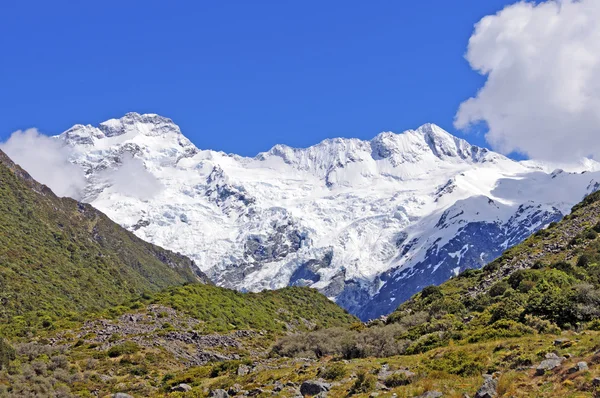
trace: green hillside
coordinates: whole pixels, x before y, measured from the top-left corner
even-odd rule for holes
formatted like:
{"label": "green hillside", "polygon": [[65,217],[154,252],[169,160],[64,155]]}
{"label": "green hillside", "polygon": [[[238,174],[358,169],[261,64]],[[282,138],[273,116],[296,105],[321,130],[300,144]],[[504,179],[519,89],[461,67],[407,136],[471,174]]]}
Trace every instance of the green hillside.
{"label": "green hillside", "polygon": [[289,287],[277,290],[266,290],[259,293],[243,293],[214,286],[194,284],[181,287],[170,288],[155,295],[151,302],[155,304],[160,304],[180,311],[205,323],[203,330],[207,332],[222,332],[251,329],[280,332],[290,330],[308,330],[338,326],[347,326],[360,321],[313,288]]}
{"label": "green hillside", "polygon": [[208,280],[188,258],[165,250],[141,240],[111,221],[106,216],[89,205],[67,198],[59,198],[47,187],[38,183],[0,151],[0,326],[6,334],[18,330],[22,332],[38,327],[50,328],[54,322],[67,318],[76,318],[81,311],[96,311],[121,302],[139,294],[185,283]]}

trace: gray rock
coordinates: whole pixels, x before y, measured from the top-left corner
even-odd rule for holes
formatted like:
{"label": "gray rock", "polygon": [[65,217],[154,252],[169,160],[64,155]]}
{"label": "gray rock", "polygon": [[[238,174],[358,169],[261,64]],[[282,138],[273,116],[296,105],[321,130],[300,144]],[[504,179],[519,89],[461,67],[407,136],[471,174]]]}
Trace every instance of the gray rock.
{"label": "gray rock", "polygon": [[250,396],[256,396],[261,394],[264,393],[264,390],[260,388],[256,388],[251,390],[249,390],[247,395]]}
{"label": "gray rock", "polygon": [[111,396],[114,398],[134,398],[133,396],[125,393],[116,393]]}
{"label": "gray rock", "polygon": [[474,398],[493,398],[497,397],[498,380],[491,375],[485,373],[484,377],[484,381],[482,385],[476,393]]}
{"label": "gray rock", "polygon": [[229,395],[233,395],[234,396],[238,394],[242,391],[242,387],[238,384],[235,384],[229,388],[228,391]]}
{"label": "gray rock", "polygon": [[225,390],[221,389],[215,389],[217,390],[212,390],[209,395],[209,397],[220,398],[229,398],[229,395]]}
{"label": "gray rock", "polygon": [[300,391],[303,396],[314,396],[324,392],[324,393],[328,393],[332,386],[328,383],[317,381],[311,380],[313,381],[307,381],[303,382],[300,388]]}
{"label": "gray rock", "polygon": [[561,347],[570,345],[570,340],[566,338],[561,338],[554,340],[554,345],[557,346]]}
{"label": "gray rock", "polygon": [[560,367],[565,358],[559,357],[554,353],[548,353],[545,360],[541,362],[539,366],[536,369],[536,376],[540,376],[544,375],[546,371],[553,370]]}
{"label": "gray rock", "polygon": [[237,375],[240,376],[244,376],[250,373],[251,369],[249,366],[241,364],[238,368],[237,371]]}
{"label": "gray rock", "polygon": [[192,390],[192,388],[190,385],[183,383],[180,384],[171,388],[171,391],[176,392],[188,392]]}
{"label": "gray rock", "polygon": [[279,392],[283,390],[284,389],[284,385],[279,381],[276,381],[274,384],[273,391],[275,392]]}
{"label": "gray rock", "polygon": [[576,365],[570,368],[569,367],[568,373],[575,373],[581,371],[587,371],[589,368],[587,362],[581,361],[583,362],[578,362]]}
{"label": "gray rock", "polygon": [[443,395],[441,392],[437,391],[429,391],[425,393],[415,397],[416,398],[439,398],[443,396]]}

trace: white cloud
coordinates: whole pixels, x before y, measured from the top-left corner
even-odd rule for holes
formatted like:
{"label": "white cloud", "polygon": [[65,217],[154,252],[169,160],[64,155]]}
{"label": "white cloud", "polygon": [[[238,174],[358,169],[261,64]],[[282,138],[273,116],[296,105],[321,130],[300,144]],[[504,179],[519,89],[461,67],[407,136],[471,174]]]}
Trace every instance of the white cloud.
{"label": "white cloud", "polygon": [[495,15],[485,17],[476,26],[469,43],[466,57],[472,68],[488,78],[475,97],[462,103],[455,118],[456,127],[462,129],[481,122],[486,123],[489,130],[485,138],[493,148],[504,153],[518,151],[531,157],[556,160],[568,160],[584,156],[600,157],[600,0],[565,0],[537,3],[521,2],[507,7]]}
{"label": "white cloud", "polygon": [[163,187],[159,180],[145,168],[143,161],[134,157],[127,152],[116,169],[109,169],[99,174],[99,179],[104,180],[107,184],[111,186],[111,190],[118,193],[143,200],[148,200],[161,191]]}
{"label": "white cloud", "polygon": [[85,178],[82,170],[68,161],[70,150],[62,141],[41,134],[35,129],[27,129],[26,131],[15,131],[5,143],[0,143],[0,149],[6,153],[12,160],[28,172],[35,180],[48,186],[57,196],[68,196],[76,199],[80,199],[86,184]]}

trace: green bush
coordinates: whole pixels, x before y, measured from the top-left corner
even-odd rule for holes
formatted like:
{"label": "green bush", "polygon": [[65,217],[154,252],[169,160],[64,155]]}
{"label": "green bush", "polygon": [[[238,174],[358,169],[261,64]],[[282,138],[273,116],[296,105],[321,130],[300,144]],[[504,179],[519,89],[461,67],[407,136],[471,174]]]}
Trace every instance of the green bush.
{"label": "green bush", "polygon": [[399,372],[391,375],[384,380],[384,385],[389,388],[394,388],[407,385],[411,383],[412,382],[411,378],[405,373]]}
{"label": "green bush", "polygon": [[341,380],[347,376],[348,372],[346,367],[343,363],[339,362],[334,362],[329,364],[320,370],[319,376],[326,380],[331,381]]}
{"label": "green bush", "polygon": [[0,370],[7,366],[10,362],[11,361],[15,359],[15,351],[4,339],[0,338]]}
{"label": "green bush", "polygon": [[129,341],[120,344],[116,345],[112,347],[107,351],[107,355],[111,358],[115,358],[124,355],[137,353],[141,349],[136,343]]}
{"label": "green bush", "polygon": [[358,373],[357,378],[354,384],[351,389],[350,394],[356,394],[367,393],[373,391],[376,387],[377,379],[375,376],[364,371]]}
{"label": "green bush", "polygon": [[433,358],[429,364],[432,369],[461,376],[472,376],[481,374],[484,370],[485,359],[479,356],[473,354],[466,350],[459,350],[446,352]]}
{"label": "green bush", "polygon": [[431,285],[426,287],[421,291],[421,298],[424,299],[430,298],[434,299],[439,298],[442,296],[442,291],[440,287],[435,285]]}
{"label": "green bush", "polygon": [[500,281],[492,286],[489,291],[488,294],[492,297],[502,296],[510,287],[510,285],[505,281]]}

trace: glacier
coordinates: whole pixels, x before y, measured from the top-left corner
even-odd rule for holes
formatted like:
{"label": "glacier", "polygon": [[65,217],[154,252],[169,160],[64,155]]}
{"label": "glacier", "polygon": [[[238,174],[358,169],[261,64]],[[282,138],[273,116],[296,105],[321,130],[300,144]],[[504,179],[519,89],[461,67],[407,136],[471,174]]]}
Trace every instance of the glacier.
{"label": "glacier", "polygon": [[218,285],[243,291],[257,291],[294,285],[314,287],[365,321],[388,313],[427,285],[439,284],[468,268],[479,268],[541,228],[563,217],[583,196],[599,188],[600,164],[588,158],[572,165],[556,165],[532,160],[516,161],[456,137],[432,123],[400,133],[384,132],[368,141],[349,138],[328,139],[306,149],[278,145],[252,158],[197,148],[170,119],[154,114],[130,113],[119,119],[111,119],[96,126],[76,125],[56,137],[69,147],[70,161],[84,171],[87,184],[82,198],[143,239],[188,256]]}

